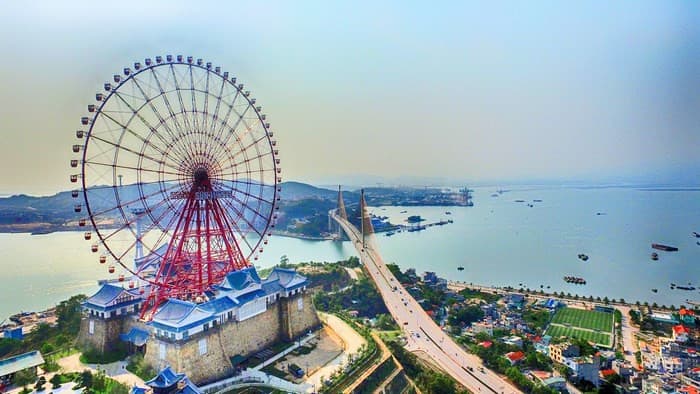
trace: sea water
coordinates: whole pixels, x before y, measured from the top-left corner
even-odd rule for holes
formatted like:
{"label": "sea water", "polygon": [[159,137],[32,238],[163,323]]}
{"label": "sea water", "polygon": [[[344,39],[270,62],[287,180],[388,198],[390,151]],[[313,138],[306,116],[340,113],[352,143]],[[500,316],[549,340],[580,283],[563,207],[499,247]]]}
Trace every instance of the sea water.
{"label": "sea water", "polygon": [[[475,189],[473,207],[372,207],[372,213],[388,217],[394,223],[407,225],[406,218],[410,215],[421,215],[428,223],[451,219],[455,223],[430,227],[423,231],[411,232],[403,231],[392,236],[376,235],[381,252],[386,262],[395,262],[404,268],[414,267],[419,272],[434,271],[446,279],[490,285],[519,287],[594,296],[679,306],[690,301],[700,301],[700,246],[692,231],[700,232],[700,190],[658,189],[627,187],[517,187],[498,193],[498,188]],[[64,232],[44,235],[0,234],[0,320],[20,311],[44,309],[77,293],[90,294],[98,289],[96,280],[116,276],[107,273],[107,264],[101,265],[80,232]],[[290,262],[311,261],[337,261],[357,254],[348,242],[309,241],[285,237],[272,237],[256,266],[268,267],[279,262],[282,255],[286,255]],[[659,261],[651,261],[651,242],[678,246],[679,252],[659,252]],[[565,275],[584,277],[586,285],[567,284],[562,280]],[[669,284],[698,286],[695,291],[671,290]],[[584,262],[576,256],[582,252],[590,258]]]}

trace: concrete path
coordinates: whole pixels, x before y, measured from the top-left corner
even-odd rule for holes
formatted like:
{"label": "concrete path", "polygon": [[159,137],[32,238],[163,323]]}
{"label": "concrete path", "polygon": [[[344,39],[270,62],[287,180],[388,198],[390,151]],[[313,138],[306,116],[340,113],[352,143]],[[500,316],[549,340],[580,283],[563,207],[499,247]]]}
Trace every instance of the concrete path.
{"label": "concrete path", "polygon": [[350,354],[356,354],[362,345],[366,344],[366,340],[341,319],[334,315],[327,314],[322,312],[318,312],[320,320],[323,322],[340,337],[343,343],[343,352],[335,358],[306,378],[306,383],[318,389],[321,385],[321,379],[328,379],[334,371],[344,367],[348,363]]}
{"label": "concrete path", "polygon": [[296,342],[291,346],[282,352],[277,354],[269,359],[251,369],[258,371],[280,359],[299,347],[305,344],[316,336],[316,333],[311,333],[299,341]]}
{"label": "concrete path", "polygon": [[98,371],[102,371],[111,378],[130,387],[137,385],[144,388],[144,381],[140,378],[127,370],[126,369],[127,361],[119,361],[108,364],[101,365],[97,364],[83,364],[79,359],[81,353],[77,353],[60,359],[57,362],[62,369],[62,372],[81,372],[86,369],[87,369],[94,373]]}
{"label": "concrete path", "polygon": [[270,387],[290,393],[304,393],[309,392],[312,388],[306,384],[296,384],[267,374],[261,371],[251,369],[247,369],[237,376],[219,381],[205,386],[199,387],[201,391],[207,394],[213,394],[224,393],[236,388],[249,387],[253,386]]}

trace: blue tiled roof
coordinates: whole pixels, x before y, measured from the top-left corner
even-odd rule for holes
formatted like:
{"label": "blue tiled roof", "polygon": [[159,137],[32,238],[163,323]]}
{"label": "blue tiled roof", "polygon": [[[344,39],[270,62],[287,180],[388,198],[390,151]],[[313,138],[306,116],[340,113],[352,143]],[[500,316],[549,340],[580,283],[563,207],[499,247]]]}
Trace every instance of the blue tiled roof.
{"label": "blue tiled roof", "polygon": [[154,326],[168,330],[173,330],[180,331],[213,320],[215,317],[211,312],[204,310],[194,303],[174,299],[170,299],[156,312],[150,324]]}
{"label": "blue tiled roof", "polygon": [[229,273],[225,278],[220,287],[226,289],[236,290],[240,290],[244,289],[248,287],[252,284],[258,284],[261,282],[257,272],[254,267],[249,267],[244,269],[243,269]]}
{"label": "blue tiled roof", "polygon": [[166,388],[171,387],[176,384],[185,377],[185,374],[177,374],[168,366],[159,372],[157,376],[150,380],[144,383],[152,388]]}
{"label": "blue tiled roof", "polygon": [[214,299],[199,306],[203,310],[214,313],[219,314],[225,311],[232,309],[241,303],[239,301],[228,296],[222,296],[222,297]]}
{"label": "blue tiled roof", "polygon": [[125,289],[121,287],[110,284],[104,284],[97,293],[87,299],[85,302],[96,306],[105,306],[116,299]]}
{"label": "blue tiled roof", "polygon": [[302,276],[292,269],[287,269],[276,267],[272,271],[268,277],[266,278],[265,282],[277,281],[280,286],[286,290],[290,290],[305,285],[307,281],[306,277]]}
{"label": "blue tiled roof", "polygon": [[268,281],[266,279],[266,281],[262,283],[262,289],[267,295],[279,292],[281,289],[282,291],[282,286],[280,285],[278,280]]}
{"label": "blue tiled roof", "polygon": [[142,329],[136,327],[132,327],[132,329],[126,334],[120,334],[120,338],[124,341],[131,342],[137,346],[141,346],[147,342],[149,336],[149,332]]}
{"label": "blue tiled roof", "polygon": [[237,297],[237,300],[241,303],[239,304],[244,304],[258,298],[265,297],[266,293],[262,290],[257,290]]}
{"label": "blue tiled roof", "polygon": [[[165,389],[173,387],[181,381],[184,381],[185,385],[182,389],[171,392],[179,394],[202,394],[202,391],[187,378],[185,374],[176,374],[169,366],[160,371],[160,372],[156,377],[144,383],[151,388],[156,389]],[[135,386],[132,390],[132,394],[144,394],[146,390]]]}

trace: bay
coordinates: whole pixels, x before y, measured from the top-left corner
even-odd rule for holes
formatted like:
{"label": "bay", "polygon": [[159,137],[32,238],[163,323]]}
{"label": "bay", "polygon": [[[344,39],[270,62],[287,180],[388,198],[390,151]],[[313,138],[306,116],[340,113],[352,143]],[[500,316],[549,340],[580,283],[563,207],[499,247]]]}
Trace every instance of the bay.
{"label": "bay", "polygon": [[[489,285],[539,288],[549,286],[551,291],[604,297],[679,306],[689,300],[700,301],[700,289],[694,291],[670,290],[669,284],[700,286],[700,247],[691,232],[700,232],[700,192],[696,190],[581,187],[517,187],[498,194],[496,188],[476,188],[474,195],[475,207],[372,207],[375,214],[389,217],[392,222],[405,224],[408,215],[420,215],[430,222],[452,219],[454,223],[415,232],[401,232],[390,237],[377,233],[378,243],[385,261],[398,263],[402,268],[414,267],[418,272],[433,271],[448,279]],[[100,265],[80,232],[64,232],[44,235],[0,234],[0,320],[20,311],[42,310],[77,293],[90,294],[97,290],[96,280],[110,276],[105,265]],[[356,254],[348,242],[312,241],[274,236],[255,265],[265,268],[278,263],[281,256],[286,255],[291,262],[310,261],[336,261]],[[658,262],[650,259],[652,242],[678,246],[679,252],[658,252]],[[587,285],[566,284],[561,278],[566,275],[580,276],[587,280]],[[590,260],[583,262],[577,256],[580,252],[588,255]]]}

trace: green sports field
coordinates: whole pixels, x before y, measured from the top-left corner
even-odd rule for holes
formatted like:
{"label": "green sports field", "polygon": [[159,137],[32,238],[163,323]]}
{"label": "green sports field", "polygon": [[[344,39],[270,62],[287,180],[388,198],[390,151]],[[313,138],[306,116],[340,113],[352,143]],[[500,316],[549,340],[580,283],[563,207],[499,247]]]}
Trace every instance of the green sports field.
{"label": "green sports field", "polygon": [[606,347],[610,347],[612,343],[611,334],[599,332],[583,330],[572,327],[569,327],[557,325],[550,325],[546,331],[547,335],[551,335],[553,337],[565,337],[582,339],[587,341],[596,343]]}
{"label": "green sports field", "polygon": [[556,313],[551,322],[552,323],[601,331],[608,333],[612,332],[613,328],[613,314],[591,310],[586,310],[571,308],[561,308]]}

